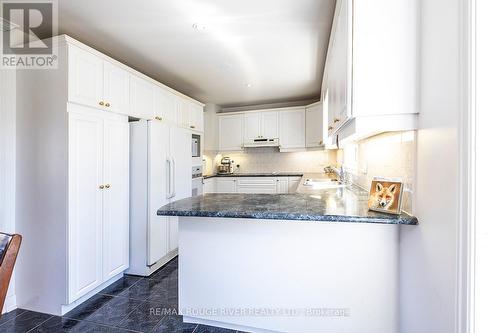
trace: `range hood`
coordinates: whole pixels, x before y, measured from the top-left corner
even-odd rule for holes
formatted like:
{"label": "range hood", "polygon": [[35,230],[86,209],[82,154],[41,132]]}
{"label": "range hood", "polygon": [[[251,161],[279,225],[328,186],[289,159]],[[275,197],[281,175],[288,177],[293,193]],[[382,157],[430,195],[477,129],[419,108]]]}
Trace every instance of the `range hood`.
{"label": "range hood", "polygon": [[244,143],[243,147],[248,148],[269,147],[279,147],[279,139],[275,138],[276,139],[272,139],[258,138],[260,139],[255,139],[249,142]]}

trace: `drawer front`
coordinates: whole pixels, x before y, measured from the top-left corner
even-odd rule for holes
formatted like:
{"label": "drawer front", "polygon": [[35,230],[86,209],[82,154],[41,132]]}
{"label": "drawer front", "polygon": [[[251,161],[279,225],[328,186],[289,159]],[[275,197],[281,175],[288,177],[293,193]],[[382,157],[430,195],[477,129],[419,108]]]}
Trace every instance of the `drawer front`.
{"label": "drawer front", "polygon": [[275,186],[276,184],[276,178],[274,177],[240,177],[242,178],[238,178],[238,185],[241,186]]}

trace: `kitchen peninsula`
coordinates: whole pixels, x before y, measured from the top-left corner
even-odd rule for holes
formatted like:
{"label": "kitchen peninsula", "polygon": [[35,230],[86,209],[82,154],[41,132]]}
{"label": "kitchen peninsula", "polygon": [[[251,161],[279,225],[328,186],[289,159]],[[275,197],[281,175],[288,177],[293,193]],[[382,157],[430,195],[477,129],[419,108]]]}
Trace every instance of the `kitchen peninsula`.
{"label": "kitchen peninsula", "polygon": [[[213,325],[248,332],[379,332],[396,333],[398,329],[398,283],[399,225],[418,225],[417,219],[409,214],[390,215],[367,211],[368,192],[353,185],[328,186],[322,183],[329,176],[305,174],[295,194],[208,194],[178,201],[158,209],[158,215],[179,216],[179,307],[185,321]],[[305,186],[305,179],[318,179],[317,186]]]}

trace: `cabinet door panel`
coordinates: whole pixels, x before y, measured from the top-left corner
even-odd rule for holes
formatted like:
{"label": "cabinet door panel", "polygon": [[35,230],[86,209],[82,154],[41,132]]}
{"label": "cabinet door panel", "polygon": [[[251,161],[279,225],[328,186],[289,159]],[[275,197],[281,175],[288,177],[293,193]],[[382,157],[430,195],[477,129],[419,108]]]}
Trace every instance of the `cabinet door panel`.
{"label": "cabinet door panel", "polygon": [[98,57],[77,47],[69,46],[69,52],[68,83],[68,95],[69,101],[87,106],[103,108],[104,107],[98,104],[103,100],[103,61]]}
{"label": "cabinet door panel", "polygon": [[290,110],[280,111],[280,144],[281,148],[290,149],[301,148],[305,147],[305,109],[297,109],[295,110]]}
{"label": "cabinet door panel", "polygon": [[129,111],[130,97],[130,74],[126,71],[104,60],[103,96],[104,102],[110,104],[106,108],[116,113],[127,115]]}
{"label": "cabinet door panel", "polygon": [[98,188],[104,183],[102,174],[103,164],[102,158],[103,154],[103,122],[100,118],[90,113],[88,114],[69,113],[69,168],[68,209],[69,218],[68,231],[69,237],[68,241],[69,279],[69,302],[76,300],[99,285],[102,280],[102,214],[103,189]]}
{"label": "cabinet door panel", "polygon": [[323,115],[323,109],[321,104],[318,104],[306,109],[306,147],[320,147],[324,145],[324,137],[323,135],[327,129],[322,126],[324,126]]}
{"label": "cabinet door panel", "polygon": [[217,193],[235,193],[236,191],[236,180],[234,179],[226,179],[220,178],[216,180],[216,189]]}
{"label": "cabinet door panel", "polygon": [[350,54],[349,49],[350,40],[353,36],[349,36],[349,6],[348,1],[343,0],[340,4],[340,10],[334,34],[333,53],[332,58],[333,62],[331,68],[331,87],[332,87],[330,99],[330,124],[333,128],[334,132],[346,121],[349,115],[350,103],[350,99],[348,95],[351,88],[347,86],[350,82],[349,78],[351,71],[349,58]]}
{"label": "cabinet door panel", "polygon": [[177,107],[175,97],[167,91],[159,87],[155,88],[154,107],[154,117],[161,117],[165,121],[174,124],[177,122]]}
{"label": "cabinet door panel", "polygon": [[129,129],[127,117],[118,117],[123,119],[111,120],[106,120],[104,124],[104,180],[106,187],[104,191],[103,212],[103,272],[104,280],[109,279],[128,268],[129,258]]}
{"label": "cabinet door panel", "polygon": [[199,105],[191,103],[190,108],[190,127],[191,129],[196,131],[203,132],[204,130],[203,108]]}
{"label": "cabinet door panel", "polygon": [[265,138],[269,138],[272,139],[277,138],[279,137],[278,130],[279,130],[278,123],[278,112],[272,111],[261,112],[261,126],[260,124],[261,130],[261,136]]}
{"label": "cabinet door panel", "polygon": [[155,86],[143,79],[135,76],[131,76],[130,81],[130,113],[135,117],[145,119],[153,119],[154,107],[154,90]]}
{"label": "cabinet door panel", "polygon": [[252,143],[254,139],[256,139],[260,138],[261,134],[260,127],[260,113],[256,112],[252,113],[246,113],[244,116],[244,142],[247,143]]}
{"label": "cabinet door panel", "polygon": [[288,193],[289,186],[287,178],[284,177],[282,178],[277,179],[277,183],[276,187],[277,193],[282,193],[280,194],[287,193]]}
{"label": "cabinet door panel", "polygon": [[190,112],[189,103],[185,100],[179,97],[177,97],[177,113],[178,125],[181,127],[188,129],[190,128]]}
{"label": "cabinet door panel", "polygon": [[243,135],[242,131],[243,127],[243,116],[240,114],[236,115],[229,115],[219,116],[219,151],[238,151],[242,150],[243,139]]}

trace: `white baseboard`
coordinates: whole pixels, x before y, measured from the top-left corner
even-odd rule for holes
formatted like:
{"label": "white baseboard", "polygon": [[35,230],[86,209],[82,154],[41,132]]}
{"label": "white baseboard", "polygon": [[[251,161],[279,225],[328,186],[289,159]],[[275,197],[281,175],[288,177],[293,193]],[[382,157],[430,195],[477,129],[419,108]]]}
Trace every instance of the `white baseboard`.
{"label": "white baseboard", "polygon": [[123,272],[109,280],[88,293],[77,300],[69,304],[61,306],[61,314],[59,315],[63,315],[75,308],[99,292],[112,284],[122,278],[124,274],[123,275]]}

